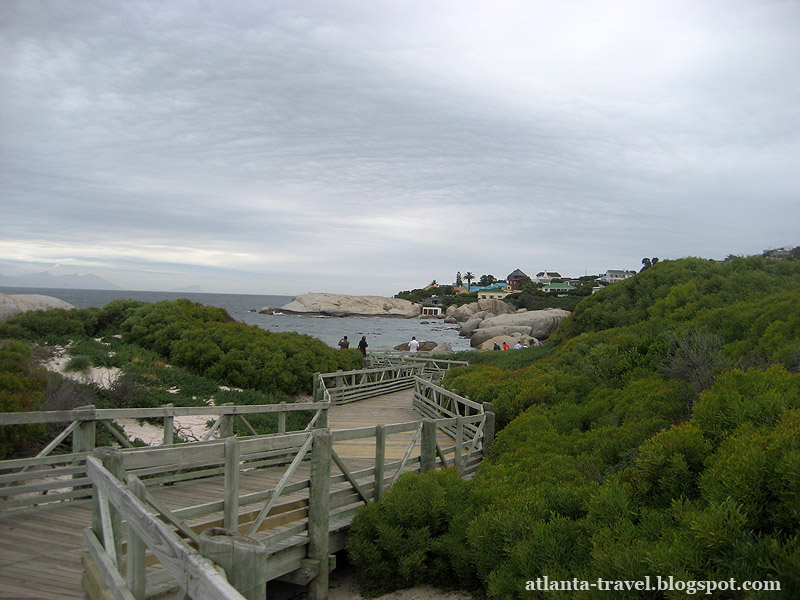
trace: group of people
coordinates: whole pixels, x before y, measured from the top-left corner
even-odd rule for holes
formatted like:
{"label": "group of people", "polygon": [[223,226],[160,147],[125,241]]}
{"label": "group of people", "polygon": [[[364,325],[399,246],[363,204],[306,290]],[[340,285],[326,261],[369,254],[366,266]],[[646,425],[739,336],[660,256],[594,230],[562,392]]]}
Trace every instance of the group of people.
{"label": "group of people", "polygon": [[[365,334],[359,342],[357,347],[365,358],[368,345]],[[413,335],[411,340],[408,344],[410,353],[414,354],[417,353],[419,349],[419,343]],[[346,334],[338,343],[341,350],[349,349],[350,343]]]}
{"label": "group of people", "polygon": [[[501,347],[499,343],[495,342],[493,349],[496,350],[507,350],[511,348],[505,340]],[[515,350],[525,348],[519,340],[514,347]]]}
{"label": "group of people", "polygon": [[[364,357],[366,357],[366,352],[368,345],[366,340],[366,336],[364,335],[359,342],[357,347]],[[340,349],[344,350],[350,348],[350,343],[347,336],[343,336],[338,343]]]}

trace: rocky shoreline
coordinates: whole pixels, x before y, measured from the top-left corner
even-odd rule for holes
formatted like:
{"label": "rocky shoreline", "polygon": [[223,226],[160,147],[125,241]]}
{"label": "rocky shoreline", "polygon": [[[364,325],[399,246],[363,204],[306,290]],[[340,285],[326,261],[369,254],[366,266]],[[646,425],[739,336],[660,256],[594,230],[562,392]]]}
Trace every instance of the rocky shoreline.
{"label": "rocky shoreline", "polygon": [[519,342],[524,346],[537,345],[554,333],[563,319],[570,315],[569,311],[553,308],[529,311],[525,309],[517,309],[501,300],[493,299],[481,299],[476,302],[458,307],[450,306],[446,312],[447,318],[463,324],[459,331],[460,335],[470,338],[471,347],[485,350],[493,348],[495,343],[501,345],[505,342],[512,346]]}
{"label": "rocky shoreline", "polygon": [[[551,335],[570,311],[558,309],[532,310],[518,309],[500,299],[481,299],[475,302],[457,307],[450,305],[441,318],[452,324],[462,323],[459,334],[470,339],[470,346],[480,349],[492,349],[497,342],[501,347],[504,341],[513,347],[518,342],[524,346],[537,345]],[[418,318],[422,316],[422,306],[403,299],[374,296],[355,296],[339,294],[310,293],[295,297],[291,302],[279,308],[264,307],[258,312],[270,314],[279,313],[310,316]]]}

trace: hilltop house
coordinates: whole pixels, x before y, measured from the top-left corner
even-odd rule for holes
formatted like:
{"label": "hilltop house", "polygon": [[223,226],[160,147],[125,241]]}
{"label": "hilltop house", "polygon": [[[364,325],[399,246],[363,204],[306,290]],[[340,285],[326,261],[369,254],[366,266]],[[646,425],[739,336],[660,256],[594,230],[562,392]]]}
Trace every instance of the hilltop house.
{"label": "hilltop house", "polygon": [[636,275],[636,271],[626,270],[608,270],[605,274],[598,278],[597,281],[604,283],[613,283],[627,279]]}
{"label": "hilltop house", "polygon": [[519,269],[515,269],[512,273],[508,275],[506,280],[511,289],[512,290],[517,291],[521,290],[523,281],[530,278],[527,275]]}
{"label": "hilltop house", "polygon": [[553,279],[562,279],[561,275],[557,272],[541,271],[536,276],[536,282],[541,284],[546,285],[551,283]]}

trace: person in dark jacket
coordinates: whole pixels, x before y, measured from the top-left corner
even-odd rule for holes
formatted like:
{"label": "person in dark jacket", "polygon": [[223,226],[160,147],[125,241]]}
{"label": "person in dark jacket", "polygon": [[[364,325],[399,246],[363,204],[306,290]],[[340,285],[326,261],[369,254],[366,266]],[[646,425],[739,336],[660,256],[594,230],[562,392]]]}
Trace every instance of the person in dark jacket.
{"label": "person in dark jacket", "polygon": [[362,336],[361,340],[359,341],[358,348],[361,352],[364,357],[366,357],[367,350],[368,344],[366,340],[366,336]]}

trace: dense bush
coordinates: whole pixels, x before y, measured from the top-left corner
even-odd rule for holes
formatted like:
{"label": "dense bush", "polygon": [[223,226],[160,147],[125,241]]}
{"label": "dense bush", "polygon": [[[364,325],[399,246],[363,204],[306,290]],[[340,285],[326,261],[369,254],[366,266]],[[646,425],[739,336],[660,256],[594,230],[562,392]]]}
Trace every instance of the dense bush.
{"label": "dense bush", "polygon": [[[27,345],[17,342],[0,342],[0,412],[36,411],[45,401],[46,376],[42,370],[36,368],[32,360],[31,351]],[[25,425],[27,426],[0,427],[0,460],[12,454],[31,447],[46,435],[44,425]]]}
{"label": "dense bush", "polygon": [[204,306],[183,300],[172,302],[159,302],[135,308],[121,324],[122,336],[125,341],[154,351],[163,356],[171,364],[181,366],[200,374],[238,387],[255,389],[265,392],[281,392],[292,394],[311,391],[313,372],[328,372],[340,369],[347,370],[360,367],[362,361],[356,351],[348,352],[336,351],[315,338],[295,333],[276,333],[231,321],[225,311]]}
{"label": "dense bush", "polygon": [[416,476],[402,475],[380,502],[366,505],[354,518],[348,539],[349,556],[361,566],[362,590],[371,595],[379,595],[388,591],[420,582],[443,586],[469,584],[470,571],[461,568],[464,556],[453,550],[459,539],[458,522],[468,515],[467,484],[451,469]]}
{"label": "dense bush", "polygon": [[[769,598],[800,598],[800,326],[800,260],[775,261],[757,257],[718,263],[696,259],[662,262],[581,302],[548,346],[529,365],[502,364],[489,352],[479,365],[451,370],[445,385],[479,402],[494,402],[500,427],[492,452],[469,485],[465,513],[451,547],[470,557],[483,594],[490,598],[569,598],[573,595],[525,591],[524,582],[545,575],[556,580],[637,579],[657,574],[684,580],[778,580],[783,588]],[[414,583],[389,570],[379,576],[396,586]],[[632,592],[614,597],[677,597],[668,593]],[[758,598],[763,596],[717,593],[719,597]],[[586,598],[607,598],[608,592],[593,591]],[[413,500],[410,496],[393,500],[400,504]],[[355,534],[369,538],[369,530]]]}

